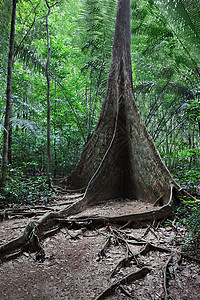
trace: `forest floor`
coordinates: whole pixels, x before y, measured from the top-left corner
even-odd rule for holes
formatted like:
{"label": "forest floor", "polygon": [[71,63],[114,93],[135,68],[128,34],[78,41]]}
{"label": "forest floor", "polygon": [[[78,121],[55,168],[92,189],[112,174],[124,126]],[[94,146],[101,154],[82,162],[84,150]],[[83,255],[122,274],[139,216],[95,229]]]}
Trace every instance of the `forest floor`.
{"label": "forest floor", "polygon": [[[128,224],[121,226],[112,224],[105,226],[87,226],[84,222],[75,229],[63,228],[58,232],[42,241],[42,247],[45,252],[45,260],[37,261],[35,253],[26,253],[14,259],[0,264],[0,300],[63,299],[75,300],[106,299],[114,300],[129,299],[145,300],[150,299],[196,300],[200,299],[200,251],[193,249],[191,253],[189,248],[183,253],[183,246],[187,237],[187,230],[175,222],[170,222],[132,226]],[[0,222],[0,246],[21,234],[32,216],[36,219],[42,214],[49,210],[57,210],[76,200],[80,199],[81,195],[62,194],[56,201],[46,206],[28,207],[13,207],[5,212],[7,219]],[[120,204],[114,201],[109,205],[101,205],[89,209],[80,215],[88,216],[98,212],[98,215],[111,214],[121,214],[133,212],[132,204],[128,201],[124,201]],[[149,210],[152,206],[136,201],[134,205],[134,213]]]}

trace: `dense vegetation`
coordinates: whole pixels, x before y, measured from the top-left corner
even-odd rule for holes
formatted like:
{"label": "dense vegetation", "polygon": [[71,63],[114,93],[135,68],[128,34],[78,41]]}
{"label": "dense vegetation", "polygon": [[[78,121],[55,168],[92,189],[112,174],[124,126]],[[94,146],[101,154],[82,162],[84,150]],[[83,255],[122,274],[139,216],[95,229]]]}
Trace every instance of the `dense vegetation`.
{"label": "dense vegetation", "polygon": [[[105,91],[112,47],[116,6],[116,0],[64,0],[56,2],[50,1],[21,1],[17,2],[12,89],[12,114],[10,118],[8,167],[5,194],[0,195],[4,204],[6,199],[19,202],[35,202],[42,195],[47,202],[49,193],[46,181],[49,171],[52,178],[65,177],[72,171],[79,159],[84,142],[89,138],[98,118]],[[133,76],[136,100],[142,117],[165,163],[176,179],[194,195],[199,196],[200,164],[199,154],[200,120],[200,111],[199,96],[200,92],[199,49],[200,42],[199,9],[198,1],[190,0],[174,1],[132,0],[132,52]],[[12,7],[12,0],[0,0],[0,27],[1,31],[0,52],[0,128],[1,132],[0,143],[2,149],[6,98],[7,71]],[[52,6],[48,19],[50,51],[48,74],[50,78],[49,90],[51,115],[50,126],[50,168],[48,172],[47,133],[47,73],[46,69],[48,49],[47,19],[48,5]],[[196,214],[198,219],[198,208]]]}

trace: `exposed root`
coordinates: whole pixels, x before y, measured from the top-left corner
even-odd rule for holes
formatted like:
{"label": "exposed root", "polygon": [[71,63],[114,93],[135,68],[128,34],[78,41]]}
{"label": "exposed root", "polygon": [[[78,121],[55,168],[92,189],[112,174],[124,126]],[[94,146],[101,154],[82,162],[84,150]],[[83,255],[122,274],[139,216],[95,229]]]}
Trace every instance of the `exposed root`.
{"label": "exposed root", "polygon": [[6,262],[13,260],[17,258],[23,254],[23,252],[24,251],[20,250],[18,251],[17,251],[14,253],[6,255],[2,261],[3,262],[8,261]]}
{"label": "exposed root", "polygon": [[134,281],[142,278],[146,276],[152,270],[149,268],[145,267],[124,277],[115,283],[111,285],[101,294],[95,299],[98,300],[102,300],[106,297],[112,294],[119,285],[125,284],[129,284]]}
{"label": "exposed root", "polygon": [[164,299],[167,300],[169,295],[168,296],[167,283],[167,273],[169,264],[172,260],[172,256],[173,257],[171,254],[163,268],[163,279],[164,283],[163,281],[164,289]]}
{"label": "exposed root", "polygon": [[131,299],[135,299],[135,297],[134,297],[121,285],[119,285],[119,289],[120,289],[122,293],[125,293],[123,294]]}
{"label": "exposed root", "polygon": [[158,237],[151,225],[149,225],[143,236],[144,238],[150,231],[156,238],[157,240],[158,238]]}
{"label": "exposed root", "polygon": [[200,264],[200,259],[199,258],[188,255],[187,253],[181,252],[181,254],[180,252],[181,256],[190,261],[194,261],[199,264]]}
{"label": "exposed root", "polygon": [[19,218],[31,218],[37,216],[44,215],[45,211],[57,211],[51,207],[35,206],[36,207],[28,208],[10,208],[2,210],[0,210],[0,221],[3,221],[8,219]]}
{"label": "exposed root", "polygon": [[155,202],[153,205],[154,207],[158,206],[162,206],[163,204],[163,195],[164,197],[163,193]]}
{"label": "exposed root", "polygon": [[[173,196],[174,194],[177,202],[177,189],[171,184],[171,194],[169,202],[165,205],[158,209],[147,212],[141,213],[124,215],[120,216],[111,216],[107,217],[99,216],[88,216],[76,217],[67,219],[68,216],[77,214],[83,211],[88,207],[88,203],[87,198],[84,197],[71,205],[59,211],[51,211],[41,216],[39,220],[29,222],[25,229],[23,234],[18,238],[0,247],[0,260],[3,261],[7,255],[9,255],[18,251],[23,251],[38,252],[40,249],[39,245],[41,239],[46,237],[50,234],[54,234],[61,228],[67,224],[72,223],[76,224],[85,222],[91,224],[96,225],[98,224],[103,225],[116,223],[121,224],[126,224],[130,222],[133,224],[137,224],[138,222],[142,222],[142,223],[151,221],[154,222],[163,219],[172,215],[173,213],[173,205],[174,201]],[[125,246],[126,246],[127,252],[130,252],[129,248],[128,243],[122,236],[115,232],[116,238],[121,239]],[[56,225],[58,228],[54,229]]]}
{"label": "exposed root", "polygon": [[59,226],[57,226],[57,227],[53,229],[48,231],[41,235],[41,239],[46,239],[48,237],[54,236],[55,234],[59,232],[61,227]]}
{"label": "exposed root", "polygon": [[137,266],[141,266],[141,264],[142,263],[138,262],[138,257],[142,255],[146,255],[149,251],[156,251],[165,252],[169,253],[170,251],[169,249],[161,247],[155,245],[150,243],[146,243],[139,252],[135,254],[125,258],[120,261],[115,268],[112,273],[112,275],[113,277],[115,273],[116,275],[117,270],[121,267],[126,267],[130,266],[130,262],[133,260],[135,260]]}
{"label": "exposed root", "polygon": [[[35,253],[33,259],[38,260],[42,262],[46,259],[44,249],[42,248],[41,241],[50,236],[52,236],[58,232],[63,228],[76,229],[81,229],[77,235],[73,236],[69,234],[71,239],[75,239],[89,228],[94,228],[98,224],[105,225],[106,223],[110,223],[106,228],[107,232],[103,231],[103,235],[107,236],[105,243],[98,255],[100,260],[102,257],[106,257],[106,252],[110,250],[110,247],[117,245],[122,245],[122,247],[116,247],[125,253],[120,256],[124,256],[115,266],[110,275],[112,282],[115,275],[117,274],[117,277],[113,283],[95,299],[104,299],[115,292],[121,292],[128,298],[133,299],[135,298],[134,291],[125,285],[127,285],[135,280],[144,278],[153,269],[152,275],[156,274],[154,264],[150,268],[151,258],[147,263],[147,258],[143,257],[147,255],[151,257],[150,251],[155,251],[169,253],[166,262],[163,267],[159,267],[163,275],[161,280],[160,295],[162,295],[163,299],[168,299],[170,292],[170,287],[168,284],[168,280],[177,280],[176,279],[176,269],[180,267],[178,265],[181,257],[186,257],[195,261],[197,260],[177,251],[172,255],[172,251],[173,247],[165,247],[159,244],[157,245],[155,241],[151,242],[152,235],[157,238],[153,240],[158,240],[161,232],[156,233],[156,229],[150,224],[147,228],[143,230],[144,234],[139,231],[138,230],[140,237],[134,235],[130,227],[128,231],[120,229],[122,228],[115,223],[111,225],[111,218],[103,222],[98,223],[99,216],[81,217],[67,218],[65,213],[62,212],[66,211],[70,212],[66,209],[58,212],[51,212],[44,215],[37,221],[33,221],[28,224],[22,236],[0,247],[0,260],[3,262],[14,259],[25,253]],[[138,270],[127,275],[120,279],[121,274],[127,273],[127,269],[121,270],[121,273],[118,274],[121,268],[125,268],[128,267]],[[131,245],[140,246],[139,250],[134,251]],[[80,201],[77,206],[73,205],[76,211],[80,209]],[[145,237],[149,232],[151,235],[148,241]],[[171,279],[167,276],[169,272],[172,275]],[[136,287],[137,287],[139,283],[135,282]],[[135,224],[132,220],[130,224]],[[167,255],[163,255],[162,260]],[[127,227],[127,222],[124,223]],[[169,263],[174,262],[172,265]]]}
{"label": "exposed root", "polygon": [[111,236],[109,236],[101,251],[98,253],[99,260],[103,257],[107,256],[106,255],[105,253],[108,248],[110,247],[111,243]]}
{"label": "exposed root", "polygon": [[[131,241],[133,240],[129,240],[129,236],[127,236],[126,244],[128,252],[126,256],[120,260],[113,270],[110,276],[111,277],[112,277],[118,272],[120,268],[125,267],[129,267],[131,262],[134,260],[137,267],[145,266],[144,265],[144,264],[137,259],[142,255],[146,255],[149,251],[153,251],[168,252],[166,253],[172,252],[167,248],[161,247],[153,244],[146,241],[137,239],[136,243]],[[135,244],[133,245],[143,246],[139,252],[135,254],[133,254],[129,247],[129,244]],[[126,240],[122,240],[122,238],[119,240],[122,241],[124,244]],[[131,237],[132,239],[135,237]]]}
{"label": "exposed root", "polygon": [[157,210],[154,210],[147,212],[135,214],[130,214],[126,215],[109,217],[107,215],[106,217],[100,216],[97,215],[92,217],[90,216],[83,216],[75,218],[74,220],[83,222],[89,220],[99,224],[118,223],[128,223],[126,222],[130,221],[133,223],[142,222],[140,221],[146,222],[155,220],[159,220],[163,219],[166,215],[169,217],[171,216],[173,211],[172,207],[166,205],[161,208]]}

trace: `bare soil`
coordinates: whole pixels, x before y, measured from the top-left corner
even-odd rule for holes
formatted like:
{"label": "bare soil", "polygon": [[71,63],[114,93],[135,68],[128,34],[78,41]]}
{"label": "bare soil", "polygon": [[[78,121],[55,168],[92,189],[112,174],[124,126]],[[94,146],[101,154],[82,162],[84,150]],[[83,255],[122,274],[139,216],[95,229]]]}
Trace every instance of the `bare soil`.
{"label": "bare soil", "polygon": [[[81,229],[75,230],[64,228],[58,233],[51,237],[46,238],[42,243],[46,258],[43,262],[37,261],[34,253],[25,253],[21,256],[13,260],[0,264],[0,300],[63,299],[75,300],[84,299],[136,299],[140,300],[153,299],[196,300],[200,299],[200,272],[199,263],[187,258],[180,254],[187,234],[184,228],[170,224],[148,224],[143,228],[133,228],[129,226],[122,228],[116,225],[110,225],[103,227],[88,229],[82,224]],[[108,205],[101,205],[84,211],[81,215],[117,215],[151,210],[150,205],[139,202],[132,202],[125,200],[121,202],[114,201]],[[22,233],[30,218],[23,218],[18,214],[0,223],[0,246]],[[62,195],[58,202],[51,204],[51,209],[56,210],[66,205],[75,199],[79,199],[80,195]],[[140,279],[136,279],[119,284],[120,280],[129,274],[136,273],[143,268],[148,268],[150,271]],[[117,264],[125,257],[133,258],[125,267],[125,263],[116,268]],[[108,293],[101,298],[97,297],[107,289]],[[143,251],[147,245],[155,245],[147,251]],[[116,283],[113,289],[108,288]],[[45,208],[39,208],[40,213]]]}

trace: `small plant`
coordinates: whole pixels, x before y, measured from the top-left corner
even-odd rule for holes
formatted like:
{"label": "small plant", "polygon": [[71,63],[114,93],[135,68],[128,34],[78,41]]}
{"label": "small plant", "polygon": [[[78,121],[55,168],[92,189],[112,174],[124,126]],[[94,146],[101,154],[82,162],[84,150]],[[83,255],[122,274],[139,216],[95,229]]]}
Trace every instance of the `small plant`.
{"label": "small plant", "polygon": [[185,245],[188,246],[194,246],[197,250],[200,246],[200,201],[195,202],[193,201],[188,201],[184,199],[183,198],[183,202],[181,206],[177,208],[176,215],[178,217],[179,221],[180,224],[185,226],[187,228],[188,232],[188,236],[186,242],[185,240]]}
{"label": "small plant", "polygon": [[44,177],[42,176],[37,176],[27,177],[22,170],[22,166],[17,168],[13,168],[9,170],[5,189],[4,193],[0,195],[0,206],[3,207],[7,205],[12,203],[19,204],[24,204],[33,205],[37,203],[47,203],[53,195],[53,191],[49,187]]}

